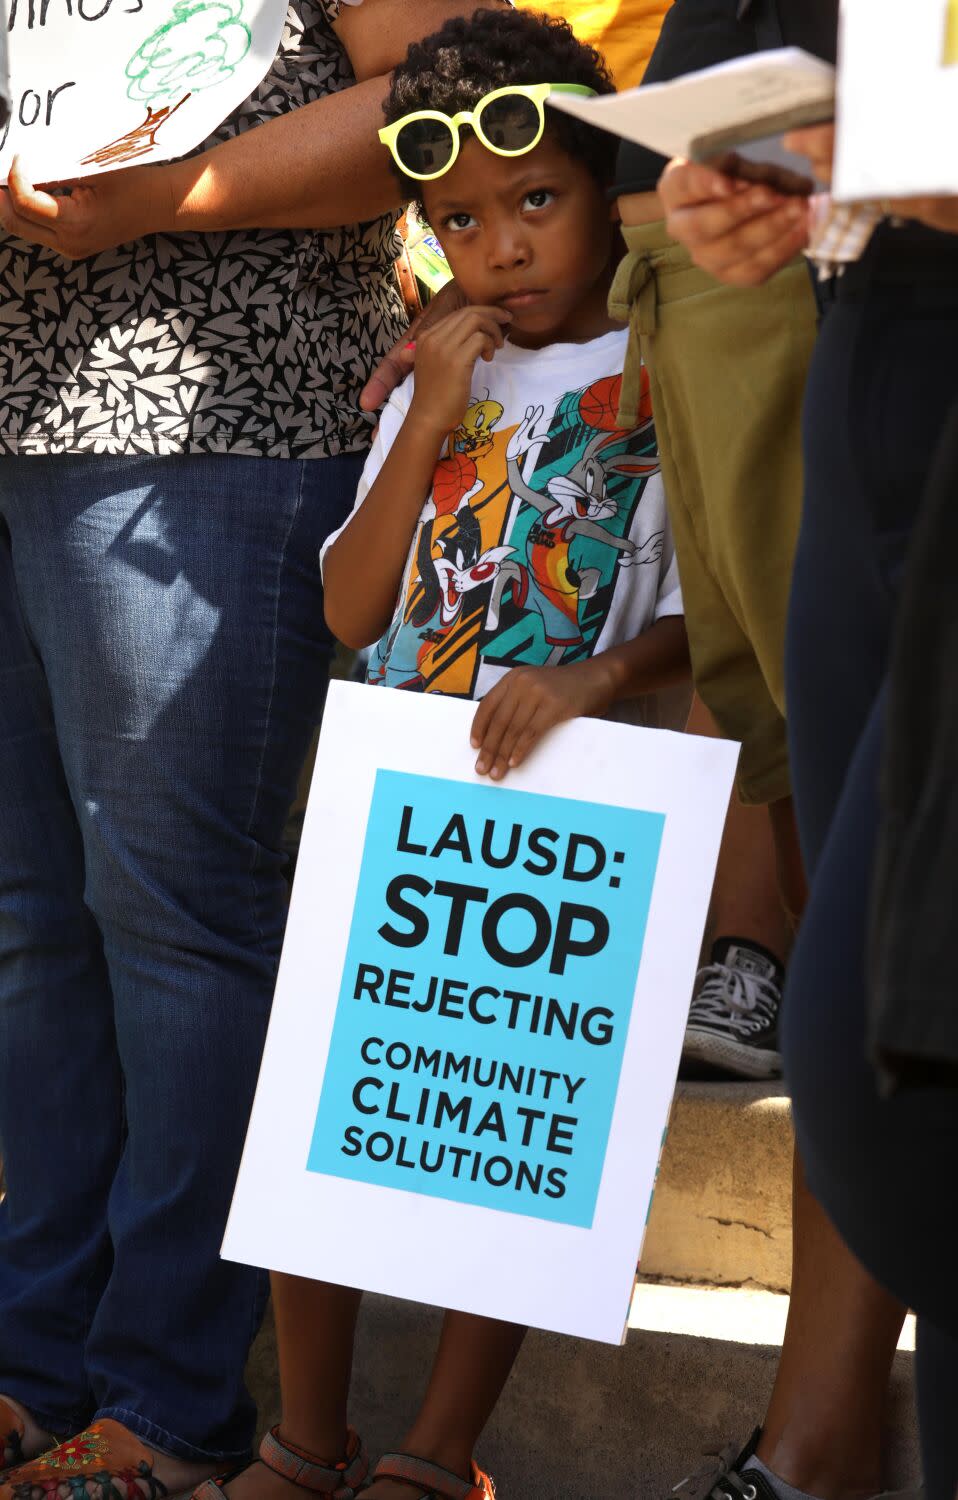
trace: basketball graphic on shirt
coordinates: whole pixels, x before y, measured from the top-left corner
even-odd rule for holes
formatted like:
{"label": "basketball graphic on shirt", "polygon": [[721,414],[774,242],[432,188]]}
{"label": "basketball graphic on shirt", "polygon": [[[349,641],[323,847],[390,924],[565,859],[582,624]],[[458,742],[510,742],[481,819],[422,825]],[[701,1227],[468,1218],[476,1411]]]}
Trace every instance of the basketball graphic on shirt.
{"label": "basketball graphic on shirt", "polygon": [[438,461],[434,474],[432,493],[437,515],[453,514],[458,508],[462,500],[475,484],[477,479],[477,468],[475,460],[468,454],[456,450]]}
{"label": "basketball graphic on shirt", "polygon": [[579,414],[582,420],[587,426],[600,430],[611,432],[618,429],[618,418],[622,380],[620,375],[607,377],[595,382],[582,393],[579,402]]}

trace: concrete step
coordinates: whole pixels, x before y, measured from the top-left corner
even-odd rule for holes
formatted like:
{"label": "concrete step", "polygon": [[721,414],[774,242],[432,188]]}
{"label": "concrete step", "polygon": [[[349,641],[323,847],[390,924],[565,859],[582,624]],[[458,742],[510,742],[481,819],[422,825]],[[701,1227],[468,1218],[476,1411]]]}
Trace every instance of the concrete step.
{"label": "concrete step", "polygon": [[780,1083],[681,1083],[677,1090],[642,1258],[642,1270],[647,1275],[714,1285],[750,1283],[780,1292],[789,1290],[791,1270],[791,1186],[793,1141],[789,1102]]}
{"label": "concrete step", "polygon": [[[733,1439],[745,1441],[751,1427],[761,1420],[775,1373],[788,1298],[764,1291],[639,1285],[626,1346],[620,1349],[534,1332],[529,1335],[513,1375],[481,1445],[481,1459],[496,1478],[500,1500],[667,1500],[674,1485],[702,1462],[702,1454],[716,1451]],[[436,1343],[440,1312],[372,1295],[365,1300],[357,1344],[351,1415],[374,1454],[394,1445],[414,1414]],[[911,1389],[911,1355],[908,1330],[894,1367],[888,1414],[887,1483],[904,1486],[914,1480],[919,1467]],[[250,1373],[265,1425],[278,1419],[274,1341],[267,1326],[254,1352]]]}

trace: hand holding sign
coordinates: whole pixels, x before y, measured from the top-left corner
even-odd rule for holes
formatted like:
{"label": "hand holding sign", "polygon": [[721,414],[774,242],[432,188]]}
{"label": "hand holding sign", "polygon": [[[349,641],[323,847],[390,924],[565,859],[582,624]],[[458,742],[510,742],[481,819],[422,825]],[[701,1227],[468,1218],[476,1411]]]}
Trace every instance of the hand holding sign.
{"label": "hand holding sign", "polygon": [[615,685],[604,654],[593,659],[556,667],[522,667],[513,669],[494,686],[479,705],[472,727],[471,744],[479,753],[476,763],[476,772],[500,781],[509,770],[519,767],[546,733],[555,726],[583,716],[601,717],[614,701]]}
{"label": "hand holding sign", "polygon": [[144,168],[132,168],[102,176],[92,181],[69,184],[69,193],[54,194],[33,185],[18,157],[11,164],[7,189],[0,192],[0,223],[7,232],[25,240],[50,247],[67,260],[82,259],[112,247],[170,227],[174,220],[174,206],[163,190],[164,178]]}

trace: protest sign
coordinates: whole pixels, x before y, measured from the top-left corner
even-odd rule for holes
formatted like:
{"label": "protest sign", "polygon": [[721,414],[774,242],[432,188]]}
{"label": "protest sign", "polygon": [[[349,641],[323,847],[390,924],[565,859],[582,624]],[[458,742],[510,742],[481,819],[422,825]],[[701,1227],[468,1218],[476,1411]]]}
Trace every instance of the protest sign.
{"label": "protest sign", "polygon": [[842,0],[840,19],[839,76],[834,196],[841,201],[958,192],[958,18],[958,0],[913,0],[905,12],[897,0]]}
{"label": "protest sign", "polygon": [[267,1046],[224,1249],[226,1257],[298,1274],[613,1342],[621,1340],[671,1096],[737,750],[730,744],[584,719],[558,729],[498,787],[475,776],[469,738],[474,703],[334,683],[326,711]]}
{"label": "protest sign", "polygon": [[35,182],[57,182],[144,162],[157,162],[192,151],[251,93],[267,72],[277,52],[287,11],[286,0],[7,0],[11,112],[0,133],[0,179],[5,183],[13,155],[19,153]]}

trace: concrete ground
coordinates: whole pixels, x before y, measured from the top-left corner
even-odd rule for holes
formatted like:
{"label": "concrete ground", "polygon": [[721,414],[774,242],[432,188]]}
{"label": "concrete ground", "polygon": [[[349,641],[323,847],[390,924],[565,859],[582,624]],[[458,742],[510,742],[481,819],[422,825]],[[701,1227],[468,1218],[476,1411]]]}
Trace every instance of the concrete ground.
{"label": "concrete ground", "polygon": [[[764,1414],[784,1330],[790,1272],[791,1125],[788,1102],[779,1086],[738,1084],[685,1085],[676,1098],[626,1343],[621,1349],[532,1331],[481,1448],[480,1457],[496,1478],[500,1500],[667,1500],[675,1484],[733,1438],[743,1443]],[[361,1314],[354,1382],[353,1418],[374,1453],[396,1444],[411,1417],[423,1387],[441,1316],[436,1310],[370,1295]],[[896,1358],[887,1411],[887,1484],[901,1486],[914,1482],[920,1469],[912,1393],[913,1327],[908,1324]],[[255,1348],[249,1373],[265,1427],[278,1419],[275,1343],[268,1324]]]}

